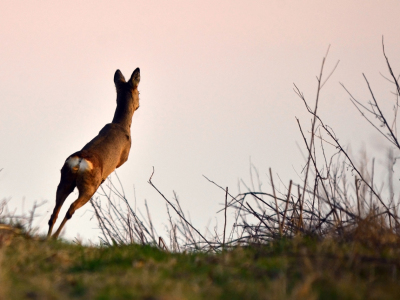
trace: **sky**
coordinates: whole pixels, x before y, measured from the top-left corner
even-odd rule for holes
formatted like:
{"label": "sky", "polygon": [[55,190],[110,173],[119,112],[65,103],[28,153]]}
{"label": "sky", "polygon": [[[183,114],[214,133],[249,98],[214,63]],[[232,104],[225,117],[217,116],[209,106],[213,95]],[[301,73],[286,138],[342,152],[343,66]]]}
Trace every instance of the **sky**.
{"label": "sky", "polygon": [[[113,76],[117,68],[128,78],[136,67],[141,68],[140,109],[133,115],[132,132],[132,147],[128,161],[117,171],[130,202],[136,194],[137,206],[144,210],[144,199],[148,202],[153,221],[163,235],[163,225],[167,223],[165,202],[147,182],[154,168],[153,183],[170,199],[175,190],[184,210],[189,213],[194,225],[201,229],[214,222],[224,200],[224,193],[206,180],[204,175],[235,194],[238,190],[238,180],[249,182],[249,170],[252,163],[258,170],[265,190],[269,188],[268,168],[286,184],[291,179],[297,182],[304,160],[297,145],[303,146],[295,117],[299,118],[305,128],[311,123],[302,101],[293,92],[293,82],[299,87],[312,104],[315,99],[317,80],[322,60],[330,44],[326,69],[328,73],[340,61],[338,67],[322,91],[319,110],[326,123],[333,127],[341,142],[357,152],[364,145],[370,153],[384,149],[385,143],[366,123],[352,105],[340,82],[361,100],[370,100],[362,72],[367,76],[383,103],[390,101],[390,84],[379,73],[388,74],[382,51],[382,36],[384,36],[386,52],[396,73],[400,73],[399,1],[311,0],[227,1],[0,1],[0,170],[0,199],[7,199],[10,208],[26,213],[37,202],[48,201],[42,207],[35,223],[43,234],[47,231],[47,223],[55,203],[55,193],[60,177],[60,170],[66,158],[83,147],[113,117],[116,97]],[[78,236],[95,241],[99,233],[91,207],[87,204],[76,212],[66,226],[65,237],[71,239]],[[60,214],[58,225],[69,206],[77,197],[76,191],[67,200]]]}

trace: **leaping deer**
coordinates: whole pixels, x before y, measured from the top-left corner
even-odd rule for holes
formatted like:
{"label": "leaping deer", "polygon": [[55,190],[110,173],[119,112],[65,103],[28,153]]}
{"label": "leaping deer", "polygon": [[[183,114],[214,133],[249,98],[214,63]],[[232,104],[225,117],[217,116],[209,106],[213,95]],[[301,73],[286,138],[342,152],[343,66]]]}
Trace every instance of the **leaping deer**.
{"label": "leaping deer", "polygon": [[118,70],[115,73],[114,78],[117,94],[117,105],[112,123],[106,124],[101,130],[98,135],[82,148],[82,150],[74,153],[67,158],[61,170],[61,179],[56,191],[56,205],[49,221],[49,226],[48,237],[50,237],[55,223],[62,205],[70,193],[77,187],[79,192],[78,199],[72,203],[67,213],[60,226],[52,237],[57,238],[65,224],[72,216],[77,209],[81,207],[89,201],[103,181],[117,168],[127,161],[131,145],[131,134],[130,129],[134,112],[139,108],[139,93],[137,88],[140,81],[140,69],[136,68],[127,83],[122,73]]}

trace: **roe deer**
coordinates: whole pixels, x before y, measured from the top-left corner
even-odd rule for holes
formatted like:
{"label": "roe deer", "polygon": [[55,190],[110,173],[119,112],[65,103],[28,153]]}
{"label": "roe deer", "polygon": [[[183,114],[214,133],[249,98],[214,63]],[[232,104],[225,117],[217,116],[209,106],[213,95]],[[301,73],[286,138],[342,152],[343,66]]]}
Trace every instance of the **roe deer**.
{"label": "roe deer", "polygon": [[117,93],[117,105],[112,123],[105,125],[96,137],[83,147],[81,151],[76,152],[67,158],[61,170],[61,179],[56,191],[56,205],[49,221],[49,226],[48,237],[50,237],[55,223],[62,205],[69,194],[77,187],[79,194],[78,198],[70,207],[60,226],[53,237],[57,238],[65,224],[72,216],[77,209],[81,207],[89,201],[103,181],[117,168],[127,161],[131,145],[131,134],[130,129],[134,112],[139,108],[139,93],[137,88],[140,81],[140,69],[136,68],[127,83],[121,72],[117,70],[114,76],[114,81]]}

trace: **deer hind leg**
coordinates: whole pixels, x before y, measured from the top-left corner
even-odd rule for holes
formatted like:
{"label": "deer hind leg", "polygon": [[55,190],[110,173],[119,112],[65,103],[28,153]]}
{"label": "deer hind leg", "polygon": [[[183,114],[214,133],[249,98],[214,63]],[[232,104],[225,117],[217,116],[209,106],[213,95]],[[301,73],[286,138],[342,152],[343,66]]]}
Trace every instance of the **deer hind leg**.
{"label": "deer hind leg", "polygon": [[77,209],[78,209],[88,202],[94,194],[100,185],[102,181],[101,179],[101,175],[99,171],[94,169],[86,172],[79,173],[76,181],[76,185],[79,191],[79,195],[77,200],[72,203],[63,220],[60,226],[53,236],[55,238],[57,238],[61,232],[66,222],[70,219]]}
{"label": "deer hind leg", "polygon": [[59,184],[57,188],[56,197],[56,204],[54,208],[53,212],[48,223],[49,225],[49,229],[47,237],[50,237],[55,223],[58,217],[59,212],[65,200],[68,196],[74,189],[76,186],[76,174],[72,172],[68,165],[66,163],[61,170],[61,179]]}

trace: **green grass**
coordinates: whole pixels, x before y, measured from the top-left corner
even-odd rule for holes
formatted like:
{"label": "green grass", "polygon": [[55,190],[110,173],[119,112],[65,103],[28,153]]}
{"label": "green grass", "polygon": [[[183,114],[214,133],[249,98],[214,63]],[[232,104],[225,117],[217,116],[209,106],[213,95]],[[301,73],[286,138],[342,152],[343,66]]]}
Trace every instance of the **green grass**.
{"label": "green grass", "polygon": [[3,242],[0,249],[0,299],[255,299],[400,299],[400,276],[399,272],[400,252],[396,244],[389,241],[378,245],[355,239],[351,241],[318,240],[306,237],[289,240],[281,240],[262,246],[240,247],[218,254],[197,253],[187,254],[165,252],[153,247],[136,245],[107,247],[90,247],[73,244],[62,241],[46,241],[21,235],[17,235],[8,242]]}

